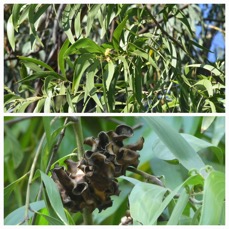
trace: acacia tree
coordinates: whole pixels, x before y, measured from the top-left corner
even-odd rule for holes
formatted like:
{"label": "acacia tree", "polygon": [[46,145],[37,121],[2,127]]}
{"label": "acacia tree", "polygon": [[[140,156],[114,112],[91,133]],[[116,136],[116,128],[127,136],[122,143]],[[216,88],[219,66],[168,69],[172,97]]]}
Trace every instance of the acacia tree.
{"label": "acacia tree", "polygon": [[[180,5],[172,4],[155,5],[147,4],[96,4],[90,5],[82,4],[69,5],[15,4],[5,6],[4,14],[5,18],[5,77],[5,95],[4,99],[6,112],[148,112],[225,112],[225,80],[224,55],[219,55],[216,62],[212,63],[207,59],[212,42],[217,30],[224,34],[225,12],[225,6],[218,4],[212,6],[207,19],[203,17],[200,7],[195,4]],[[197,37],[195,32],[197,25],[201,26],[201,34]],[[207,20],[215,24],[209,26]]]}
{"label": "acacia tree", "polygon": [[[5,117],[4,172],[4,201],[5,225],[64,225],[97,224],[114,225],[120,224],[149,225],[225,225],[225,117],[190,117],[67,117]],[[83,146],[83,140],[87,144]]]}

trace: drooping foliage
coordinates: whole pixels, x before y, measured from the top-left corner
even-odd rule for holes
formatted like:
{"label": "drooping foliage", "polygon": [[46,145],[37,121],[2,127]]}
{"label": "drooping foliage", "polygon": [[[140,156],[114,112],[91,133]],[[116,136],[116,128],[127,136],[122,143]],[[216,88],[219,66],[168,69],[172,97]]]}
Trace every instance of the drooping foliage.
{"label": "drooping foliage", "polygon": [[[217,49],[214,38],[219,34],[224,37],[225,25],[225,5],[211,5],[209,15],[203,15],[200,6],[193,4],[180,5],[172,4],[130,4],[95,4],[89,5],[83,4],[77,5],[16,4],[12,5],[5,5],[5,48],[4,83],[5,95],[4,99],[6,112],[135,112],[225,112],[225,67],[224,60],[225,48]],[[210,63],[209,54],[216,55],[216,61]]]}

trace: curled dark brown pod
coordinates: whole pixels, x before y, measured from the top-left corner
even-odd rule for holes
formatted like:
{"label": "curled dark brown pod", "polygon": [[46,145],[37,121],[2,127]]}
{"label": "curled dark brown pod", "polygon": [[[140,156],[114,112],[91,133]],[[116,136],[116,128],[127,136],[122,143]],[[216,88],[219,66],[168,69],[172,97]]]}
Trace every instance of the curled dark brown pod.
{"label": "curled dark brown pod", "polygon": [[133,134],[133,129],[126,125],[119,125],[114,131],[100,132],[97,137],[89,137],[84,140],[84,143],[91,146],[91,150],[85,151],[83,158],[80,161],[76,162],[69,159],[65,161],[66,169],[57,165],[55,167],[52,171],[52,177],[56,184],[60,192],[63,203],[66,208],[73,212],[82,211],[85,207],[91,212],[97,208],[101,211],[112,205],[111,195],[119,195],[120,192],[118,182],[116,178],[122,175],[125,175],[126,171],[129,166],[138,167],[140,154],[137,152],[143,148],[144,140],[142,137],[135,144],[124,145],[123,140],[130,138]]}

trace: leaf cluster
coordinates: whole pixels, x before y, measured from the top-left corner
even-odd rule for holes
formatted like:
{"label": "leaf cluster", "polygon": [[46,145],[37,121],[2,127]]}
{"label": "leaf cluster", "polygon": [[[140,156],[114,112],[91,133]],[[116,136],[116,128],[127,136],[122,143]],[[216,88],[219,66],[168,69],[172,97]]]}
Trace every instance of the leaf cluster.
{"label": "leaf cluster", "polygon": [[[207,31],[200,8],[196,4],[184,5],[168,4],[164,5],[120,4],[94,4],[90,5],[82,4],[68,5],[16,4],[5,9],[6,40],[5,51],[5,95],[4,100],[6,112],[43,112],[47,113],[58,112],[123,112],[225,112],[225,71],[224,58],[215,63],[211,63],[206,59],[210,48],[205,45],[207,37],[195,38],[196,24],[202,24],[203,35]],[[214,14],[224,15],[224,5],[217,6],[213,5]]]}

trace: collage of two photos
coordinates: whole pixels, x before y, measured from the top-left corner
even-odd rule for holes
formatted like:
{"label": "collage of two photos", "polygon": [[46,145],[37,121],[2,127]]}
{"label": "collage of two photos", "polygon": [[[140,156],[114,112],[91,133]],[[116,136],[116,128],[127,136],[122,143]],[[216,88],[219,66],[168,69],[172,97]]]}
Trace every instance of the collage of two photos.
{"label": "collage of two photos", "polygon": [[225,124],[226,119],[225,52],[225,4],[55,4],[8,4],[4,3],[4,117],[4,208],[4,225],[157,225],[226,225],[225,174],[226,131]]}

